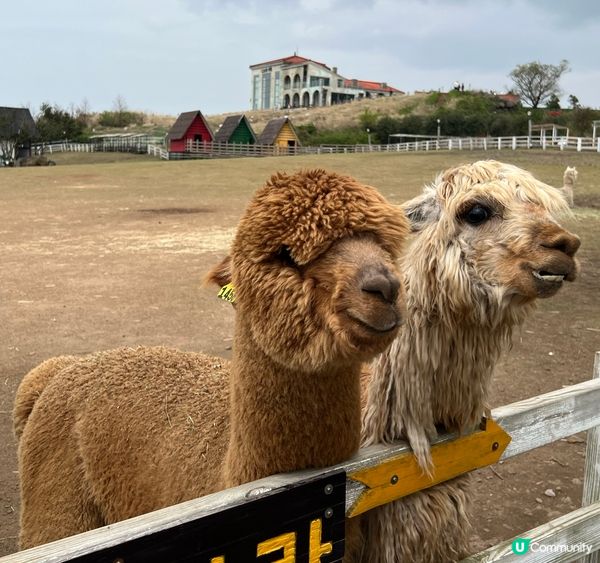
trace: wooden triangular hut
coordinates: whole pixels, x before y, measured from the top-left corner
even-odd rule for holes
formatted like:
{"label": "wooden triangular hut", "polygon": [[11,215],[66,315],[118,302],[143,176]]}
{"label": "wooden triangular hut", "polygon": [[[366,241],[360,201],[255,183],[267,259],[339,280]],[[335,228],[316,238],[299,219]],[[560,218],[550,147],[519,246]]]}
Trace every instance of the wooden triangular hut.
{"label": "wooden triangular hut", "polygon": [[187,141],[200,142],[213,142],[213,134],[209,125],[202,114],[199,110],[181,113],[167,134],[167,144],[169,152],[186,152]]}
{"label": "wooden triangular hut", "polygon": [[240,114],[238,115],[228,116],[214,136],[214,141],[218,143],[249,144],[255,144],[257,140],[256,136],[248,120],[245,115]]}
{"label": "wooden triangular hut", "polygon": [[258,142],[260,144],[277,146],[278,147],[293,147],[300,146],[300,142],[295,130],[292,125],[288,117],[277,118],[268,122],[263,131],[259,137]]}

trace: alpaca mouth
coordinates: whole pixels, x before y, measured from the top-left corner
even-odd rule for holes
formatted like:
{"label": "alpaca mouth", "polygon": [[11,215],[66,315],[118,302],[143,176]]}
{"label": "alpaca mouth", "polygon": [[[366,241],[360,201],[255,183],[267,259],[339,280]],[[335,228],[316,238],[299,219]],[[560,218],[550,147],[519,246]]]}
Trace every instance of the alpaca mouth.
{"label": "alpaca mouth", "polygon": [[533,270],[532,274],[536,278],[546,283],[560,284],[564,281],[568,274],[561,274],[553,273],[543,270]]}
{"label": "alpaca mouth", "polygon": [[359,314],[351,311],[347,311],[346,314],[356,324],[370,332],[383,335],[391,332],[397,329],[402,323],[402,319],[396,314],[392,315],[391,318],[385,319],[380,319],[368,320]]}

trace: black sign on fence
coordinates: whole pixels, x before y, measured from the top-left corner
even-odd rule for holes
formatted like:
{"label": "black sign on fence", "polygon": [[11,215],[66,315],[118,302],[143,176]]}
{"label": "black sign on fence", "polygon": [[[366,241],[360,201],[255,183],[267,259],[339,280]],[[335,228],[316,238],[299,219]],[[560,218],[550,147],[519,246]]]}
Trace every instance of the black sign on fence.
{"label": "black sign on fence", "polygon": [[183,563],[187,562],[202,563],[333,563],[341,560],[344,553],[345,499],[346,474],[342,471],[329,476],[301,483],[277,492],[184,524],[70,560],[79,563]]}

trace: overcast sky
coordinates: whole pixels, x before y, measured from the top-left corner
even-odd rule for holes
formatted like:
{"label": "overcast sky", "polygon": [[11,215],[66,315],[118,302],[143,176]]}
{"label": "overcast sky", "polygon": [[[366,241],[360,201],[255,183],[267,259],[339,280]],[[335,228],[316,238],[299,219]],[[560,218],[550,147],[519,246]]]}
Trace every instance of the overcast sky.
{"label": "overcast sky", "polygon": [[555,64],[566,58],[573,69],[561,79],[565,103],[569,94],[575,94],[583,105],[600,108],[600,0],[205,0],[33,0],[25,4],[8,0],[0,0],[0,106],[28,106],[35,112],[44,100],[67,108],[86,99],[92,112],[112,109],[117,95],[122,97],[130,109],[175,115],[183,111],[199,109],[208,114],[249,109],[250,89],[249,65],[297,53],[337,68],[347,78],[384,81],[404,91],[450,88],[455,80],[477,89],[504,91],[511,83],[508,74],[518,64],[534,61]]}

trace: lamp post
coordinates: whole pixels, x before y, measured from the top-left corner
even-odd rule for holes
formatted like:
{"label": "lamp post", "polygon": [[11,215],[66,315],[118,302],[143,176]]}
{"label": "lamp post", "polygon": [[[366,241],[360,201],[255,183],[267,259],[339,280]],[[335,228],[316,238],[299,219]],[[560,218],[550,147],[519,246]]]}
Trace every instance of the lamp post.
{"label": "lamp post", "polygon": [[371,145],[371,135],[370,128],[367,128],[366,131],[368,135],[368,145]]}
{"label": "lamp post", "polygon": [[437,120],[437,135],[438,141],[441,135],[441,120],[439,117]]}
{"label": "lamp post", "polygon": [[529,140],[531,140],[532,130],[532,123],[531,118],[532,112],[530,111],[527,112],[528,120],[528,136]]}

